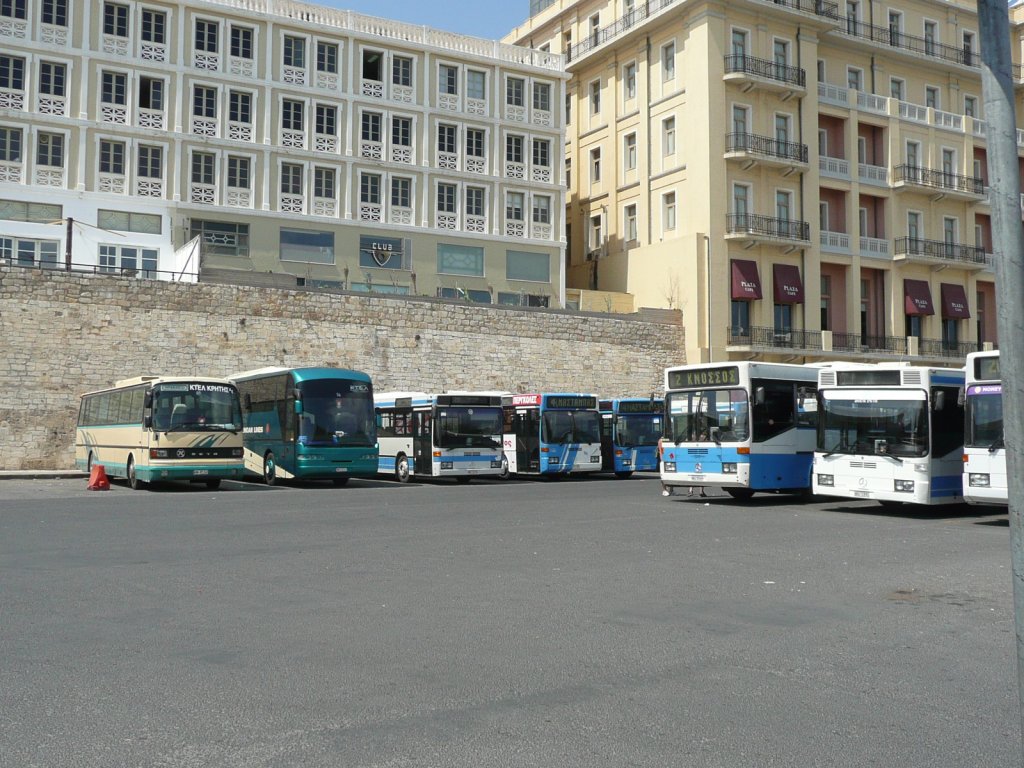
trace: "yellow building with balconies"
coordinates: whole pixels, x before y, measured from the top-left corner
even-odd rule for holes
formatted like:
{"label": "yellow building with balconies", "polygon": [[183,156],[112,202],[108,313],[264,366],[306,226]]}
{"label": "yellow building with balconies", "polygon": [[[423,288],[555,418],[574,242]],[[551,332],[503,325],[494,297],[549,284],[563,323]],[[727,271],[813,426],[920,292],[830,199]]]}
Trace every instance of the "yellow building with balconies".
{"label": "yellow building with balconies", "polygon": [[[995,300],[990,212],[987,202],[986,126],[982,112],[978,19],[974,2],[912,0],[889,4],[864,0],[651,0],[534,0],[530,19],[507,36],[506,41],[566,55],[571,78],[566,97],[567,283],[570,287],[632,293],[638,305],[680,308],[686,325],[688,361],[760,358],[778,360],[859,359],[957,362],[970,350],[996,345]],[[1011,9],[1018,58],[1024,13]]]}

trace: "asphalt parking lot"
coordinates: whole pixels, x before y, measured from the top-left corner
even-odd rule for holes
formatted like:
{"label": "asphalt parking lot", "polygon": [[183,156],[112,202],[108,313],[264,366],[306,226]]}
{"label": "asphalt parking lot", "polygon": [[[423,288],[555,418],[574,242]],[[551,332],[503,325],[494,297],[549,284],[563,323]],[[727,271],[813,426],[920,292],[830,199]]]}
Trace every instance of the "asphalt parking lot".
{"label": "asphalt parking lot", "polygon": [[1007,515],[974,508],[885,510],[869,502],[764,496],[742,504],[726,496],[663,498],[656,477],[626,479],[407,484],[355,480],[348,486],[273,487],[225,481],[222,491],[183,486],[134,493],[118,482],[110,492],[87,492],[84,480],[11,480],[0,483],[0,766],[474,766],[723,766],[999,766],[1020,764],[1021,750]]}

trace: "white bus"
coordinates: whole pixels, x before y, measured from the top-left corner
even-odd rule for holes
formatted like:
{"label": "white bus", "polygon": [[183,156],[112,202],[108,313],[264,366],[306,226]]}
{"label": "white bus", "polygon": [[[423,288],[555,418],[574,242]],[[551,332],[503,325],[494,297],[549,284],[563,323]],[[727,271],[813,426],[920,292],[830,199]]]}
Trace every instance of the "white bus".
{"label": "white bus", "polygon": [[215,378],[142,376],[118,382],[111,388],[82,395],[76,435],[76,467],[89,472],[94,464],[102,464],[107,475],[126,478],[131,488],[138,489],[150,482],[180,480],[203,482],[210,488],[217,488],[223,478],[241,478],[243,474],[243,424],[238,391],[231,382]]}
{"label": "white bus", "polygon": [[970,504],[1008,505],[1008,482],[1004,441],[1000,356],[998,350],[968,353],[966,365],[965,441],[963,455],[963,483],[965,500]]}
{"label": "white bus", "polygon": [[943,504],[963,502],[962,467],[964,412],[959,400],[965,377],[962,369],[911,366],[905,363],[882,363],[873,365],[836,363],[819,370],[819,428],[814,463],[814,494],[877,500],[885,506],[902,503]]}
{"label": "white bus", "polygon": [[809,486],[815,440],[817,367],[744,361],[725,364],[699,364],[668,368],[665,372],[665,433],[662,443],[661,480],[668,486],[722,486],[732,497],[745,499],[757,492],[808,492]]}
{"label": "white bus", "polygon": [[454,477],[459,483],[467,483],[475,476],[498,476],[502,471],[502,417],[501,398],[499,394],[466,392],[439,394],[412,392],[376,393],[374,397],[379,448],[378,473],[392,475],[400,482],[408,482],[411,476],[436,477]]}

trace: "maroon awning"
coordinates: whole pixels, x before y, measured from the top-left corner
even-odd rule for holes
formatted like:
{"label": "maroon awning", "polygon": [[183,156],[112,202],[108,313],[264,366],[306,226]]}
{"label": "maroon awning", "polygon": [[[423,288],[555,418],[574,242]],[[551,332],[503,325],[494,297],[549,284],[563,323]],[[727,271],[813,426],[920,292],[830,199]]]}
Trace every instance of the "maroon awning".
{"label": "maroon awning", "polygon": [[803,287],[799,268],[793,265],[775,264],[773,268],[774,300],[778,304],[785,304],[804,303]]}
{"label": "maroon awning", "polygon": [[731,291],[732,299],[745,300],[757,300],[762,299],[762,291],[756,261],[733,259],[731,263],[732,282]]}
{"label": "maroon awning", "polygon": [[944,283],[940,285],[942,305],[942,317],[945,319],[969,319],[971,316],[964,286],[957,284],[948,284]]}
{"label": "maroon awning", "polygon": [[933,315],[934,311],[929,286],[926,281],[909,279],[904,279],[905,309],[906,315]]}

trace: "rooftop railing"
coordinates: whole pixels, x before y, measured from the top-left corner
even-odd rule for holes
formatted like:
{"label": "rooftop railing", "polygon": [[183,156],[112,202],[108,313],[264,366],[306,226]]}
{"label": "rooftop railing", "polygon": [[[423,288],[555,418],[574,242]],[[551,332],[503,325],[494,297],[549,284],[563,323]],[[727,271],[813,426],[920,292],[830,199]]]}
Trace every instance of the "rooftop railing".
{"label": "rooftop railing", "polygon": [[666,7],[675,4],[678,0],[649,0],[623,15],[610,25],[595,31],[579,42],[570,46],[566,61],[574,61],[590,51],[628,31],[648,18]]}
{"label": "rooftop railing", "polygon": [[848,35],[891,47],[972,67],[979,67],[981,63],[980,53],[967,48],[960,48],[941,43],[930,38],[909,35],[897,30],[868,23],[847,17],[844,24],[840,26],[839,31]]}

